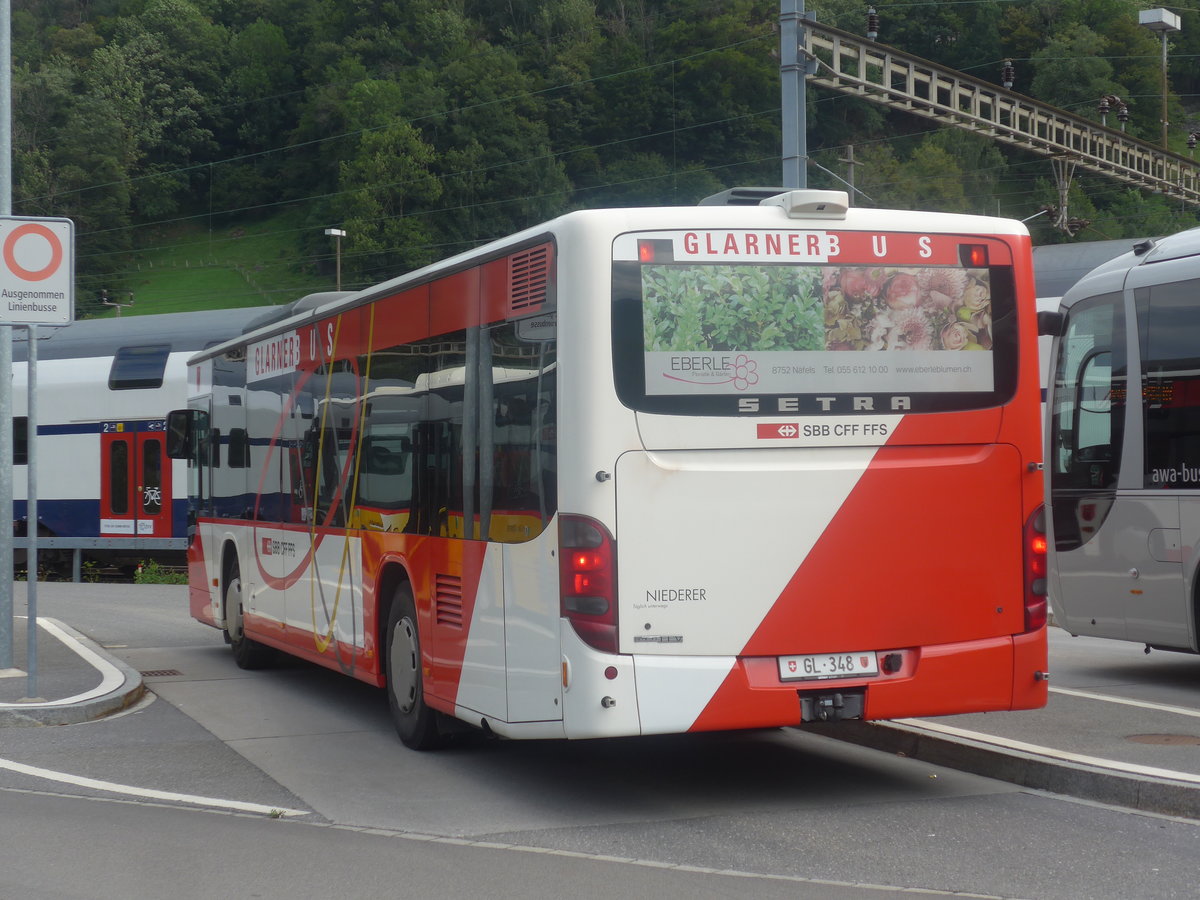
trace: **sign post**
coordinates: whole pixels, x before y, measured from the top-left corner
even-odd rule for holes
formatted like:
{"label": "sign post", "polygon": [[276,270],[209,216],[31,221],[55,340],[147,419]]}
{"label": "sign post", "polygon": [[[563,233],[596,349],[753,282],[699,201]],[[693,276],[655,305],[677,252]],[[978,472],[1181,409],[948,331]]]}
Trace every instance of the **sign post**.
{"label": "sign post", "polygon": [[[74,223],[69,219],[15,217],[4,215],[0,217],[0,328],[10,334],[12,325],[26,326],[30,337],[27,364],[28,415],[27,424],[28,457],[27,524],[27,662],[30,697],[36,693],[37,571],[37,519],[36,446],[37,442],[36,387],[36,325],[68,325],[74,318]],[[9,364],[0,378],[0,538],[6,552],[0,553],[0,672],[13,668],[14,605],[13,601],[12,506],[13,484],[12,449],[13,419],[10,337],[7,356]]]}

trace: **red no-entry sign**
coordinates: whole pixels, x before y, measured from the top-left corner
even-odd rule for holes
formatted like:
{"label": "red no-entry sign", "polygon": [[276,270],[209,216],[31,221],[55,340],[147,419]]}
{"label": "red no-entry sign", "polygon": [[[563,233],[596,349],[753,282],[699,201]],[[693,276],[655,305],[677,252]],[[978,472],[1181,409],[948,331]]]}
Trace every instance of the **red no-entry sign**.
{"label": "red no-entry sign", "polygon": [[0,324],[16,325],[25,324],[65,325],[73,321],[74,305],[74,225],[70,219],[0,217]]}

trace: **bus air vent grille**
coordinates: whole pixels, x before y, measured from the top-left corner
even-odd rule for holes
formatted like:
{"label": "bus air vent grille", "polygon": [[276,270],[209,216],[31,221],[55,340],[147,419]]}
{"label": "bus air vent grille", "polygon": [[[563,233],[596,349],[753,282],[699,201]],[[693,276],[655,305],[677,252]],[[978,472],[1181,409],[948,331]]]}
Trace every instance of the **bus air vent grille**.
{"label": "bus air vent grille", "polygon": [[436,574],[434,610],[435,623],[440,626],[452,627],[461,630],[463,626],[463,607],[462,584],[460,577],[442,574]]}
{"label": "bus air vent grille", "polygon": [[538,307],[546,302],[548,293],[549,275],[550,245],[546,244],[510,256],[510,313],[518,313]]}

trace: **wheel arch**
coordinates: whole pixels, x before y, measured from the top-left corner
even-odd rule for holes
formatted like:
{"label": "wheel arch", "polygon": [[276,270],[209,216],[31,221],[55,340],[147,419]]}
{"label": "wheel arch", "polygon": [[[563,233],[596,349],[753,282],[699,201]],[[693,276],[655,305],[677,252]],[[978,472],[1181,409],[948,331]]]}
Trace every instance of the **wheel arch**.
{"label": "wheel arch", "polygon": [[[380,679],[386,679],[388,662],[386,650],[387,644],[387,628],[396,589],[406,583],[412,590],[413,580],[406,564],[401,560],[392,558],[385,560],[376,583],[376,604],[374,629],[376,644],[380,649]],[[420,625],[418,616],[418,630]]]}
{"label": "wheel arch", "polygon": [[221,605],[221,617],[218,625],[223,628],[227,627],[227,612],[225,606],[226,588],[230,581],[235,566],[240,573],[241,564],[237,544],[231,537],[226,537],[222,543],[220,570],[220,582],[218,588],[218,594]]}

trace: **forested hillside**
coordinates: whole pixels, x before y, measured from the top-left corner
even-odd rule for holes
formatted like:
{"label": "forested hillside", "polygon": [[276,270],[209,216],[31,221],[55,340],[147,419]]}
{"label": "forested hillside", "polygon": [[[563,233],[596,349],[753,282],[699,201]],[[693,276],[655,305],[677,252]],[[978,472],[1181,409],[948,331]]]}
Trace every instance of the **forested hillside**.
{"label": "forested hillside", "polygon": [[[779,0],[13,0],[14,213],[72,217],[78,226],[78,315],[96,312],[98,291],[133,291],[144,254],[209,235],[206,249],[267,228],[272,252],[298,277],[329,280],[335,263],[327,227],[344,228],[343,281],[349,286],[367,285],[573,208],[693,202],[728,186],[780,182]],[[972,0],[937,2],[877,2],[881,42],[999,83],[1002,62],[1013,60],[1017,91],[1094,118],[1099,97],[1116,94],[1130,104],[1129,132],[1156,141],[1160,130],[1161,69],[1159,39],[1137,24],[1137,9],[1157,4],[1115,0]],[[1049,162],[845,96],[809,89],[810,186],[842,187],[830,173],[846,178],[851,146],[862,205],[968,211],[1027,218],[1057,200]],[[1076,238],[1092,240],[1174,231],[1197,223],[1191,209],[1095,176],[1076,179],[1071,213],[1091,223]],[[1170,95],[1173,149],[1186,154],[1187,134],[1200,126],[1187,112],[1200,92],[1200,14],[1182,9],[1183,31],[1172,38]],[[807,0],[819,20],[854,32],[865,31],[866,2]],[[1069,239],[1044,224],[1032,221],[1039,243]]]}

